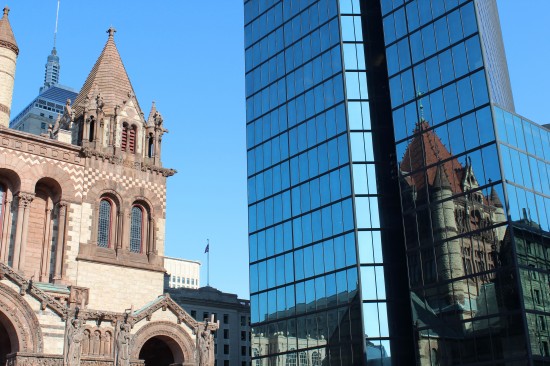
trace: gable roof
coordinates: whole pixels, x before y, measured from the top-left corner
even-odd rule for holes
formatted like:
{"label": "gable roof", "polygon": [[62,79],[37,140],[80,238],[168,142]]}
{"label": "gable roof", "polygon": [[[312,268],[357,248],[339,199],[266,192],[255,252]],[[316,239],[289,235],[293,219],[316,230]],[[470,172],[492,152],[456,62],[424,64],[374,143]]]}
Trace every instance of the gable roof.
{"label": "gable roof", "polygon": [[[94,97],[96,92],[101,93],[103,100],[105,113],[113,113],[116,106],[123,106],[123,102],[135,96],[134,91],[117,48],[114,39],[115,28],[111,28],[107,31],[109,35],[108,39],[101,53],[73,104],[75,111],[75,118],[78,118],[83,112],[83,104],[88,96]],[[138,105],[138,112],[141,112]]]}

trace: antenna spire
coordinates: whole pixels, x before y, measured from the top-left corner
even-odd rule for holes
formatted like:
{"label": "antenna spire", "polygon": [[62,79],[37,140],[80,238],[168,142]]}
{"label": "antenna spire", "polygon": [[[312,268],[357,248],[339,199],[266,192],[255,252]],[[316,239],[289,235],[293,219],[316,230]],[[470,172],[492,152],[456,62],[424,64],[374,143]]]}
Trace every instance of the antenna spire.
{"label": "antenna spire", "polygon": [[56,47],[56,39],[58,28],[58,19],[60,3],[60,0],[58,0],[57,3],[56,18],[54,34],[54,46],[53,44],[54,50]]}

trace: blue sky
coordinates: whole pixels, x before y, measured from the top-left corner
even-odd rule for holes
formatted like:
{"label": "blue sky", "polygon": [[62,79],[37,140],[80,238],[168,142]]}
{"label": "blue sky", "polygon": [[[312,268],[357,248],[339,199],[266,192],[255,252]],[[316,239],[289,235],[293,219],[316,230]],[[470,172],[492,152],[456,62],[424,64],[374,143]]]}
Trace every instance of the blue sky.
{"label": "blue sky", "polygon": [[[240,297],[248,298],[248,260],[247,237],[245,124],[243,29],[242,0],[222,0],[200,1],[185,0],[152,2],[143,0],[121,1],[71,1],[61,0],[57,47],[61,62],[61,83],[79,90],[107,40],[106,30],[112,25],[117,29],[115,40],[139,101],[147,116],[153,99],[164,117],[165,125],[170,131],[163,140],[163,162],[166,167],[178,169],[178,174],[168,180],[166,255],[203,261],[201,285],[206,285],[206,238],[210,239],[211,259],[210,284],[226,292],[237,293]],[[517,112],[539,123],[550,123],[546,106],[550,99],[550,49],[547,44],[550,37],[550,0],[517,1],[513,0],[498,0]],[[43,81],[46,57],[52,49],[57,0],[12,0],[7,2],[11,9],[10,18],[20,49],[12,108],[14,116],[35,97]]]}

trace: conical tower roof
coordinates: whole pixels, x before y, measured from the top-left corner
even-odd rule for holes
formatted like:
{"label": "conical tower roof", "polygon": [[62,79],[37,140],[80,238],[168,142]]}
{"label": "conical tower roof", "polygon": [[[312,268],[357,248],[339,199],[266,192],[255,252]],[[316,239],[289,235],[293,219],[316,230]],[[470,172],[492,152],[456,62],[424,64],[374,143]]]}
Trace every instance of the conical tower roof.
{"label": "conical tower roof", "polygon": [[[135,96],[134,91],[114,41],[114,33],[117,31],[112,27],[106,32],[109,34],[108,39],[101,53],[73,104],[75,111],[75,118],[78,118],[83,112],[83,104],[88,96],[97,92],[101,93],[104,104],[104,113],[113,113],[116,106],[123,106],[124,102]],[[136,106],[140,112],[139,106]]]}
{"label": "conical tower roof", "polygon": [[0,21],[0,47],[8,48],[14,51],[18,55],[19,51],[8,17],[9,10],[8,6],[3,9],[3,15]]}
{"label": "conical tower roof", "polygon": [[490,199],[492,204],[496,207],[501,208],[503,208],[503,206],[502,202],[499,197],[497,192],[494,187],[491,187]]}

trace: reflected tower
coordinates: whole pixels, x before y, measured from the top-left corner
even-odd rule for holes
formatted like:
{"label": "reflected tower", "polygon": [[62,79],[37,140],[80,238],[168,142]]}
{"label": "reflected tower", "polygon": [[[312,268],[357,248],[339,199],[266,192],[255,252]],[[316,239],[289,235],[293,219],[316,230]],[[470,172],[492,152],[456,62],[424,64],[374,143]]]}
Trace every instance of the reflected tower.
{"label": "reflected tower", "polygon": [[[531,364],[546,357],[544,340],[531,331],[520,267],[514,260],[517,249],[513,226],[522,207],[535,211],[542,231],[548,226],[548,157],[546,151],[549,131],[512,113],[514,108],[495,0],[406,1],[402,0],[359,1],[355,0],[244,0],[245,32],[250,271],[253,363],[276,365],[447,365],[506,364],[512,360]],[[541,265],[534,265],[537,271],[545,272]]]}

